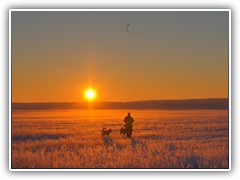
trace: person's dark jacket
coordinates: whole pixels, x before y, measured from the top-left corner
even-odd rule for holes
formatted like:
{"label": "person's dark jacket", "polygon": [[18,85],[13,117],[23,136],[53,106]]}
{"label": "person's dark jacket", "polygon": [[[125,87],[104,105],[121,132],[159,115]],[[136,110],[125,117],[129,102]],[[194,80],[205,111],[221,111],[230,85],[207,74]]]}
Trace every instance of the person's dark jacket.
{"label": "person's dark jacket", "polygon": [[126,124],[125,123],[126,127],[127,128],[133,127],[132,126],[132,122],[133,124],[134,120],[131,116],[126,116],[124,120],[124,121]]}

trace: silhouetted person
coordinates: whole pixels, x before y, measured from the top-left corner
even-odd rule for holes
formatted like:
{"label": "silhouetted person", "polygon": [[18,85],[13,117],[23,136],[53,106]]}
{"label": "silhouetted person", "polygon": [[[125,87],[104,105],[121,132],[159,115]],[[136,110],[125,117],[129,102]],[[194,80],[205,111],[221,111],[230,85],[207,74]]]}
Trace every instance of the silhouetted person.
{"label": "silhouetted person", "polygon": [[126,129],[127,131],[127,137],[130,138],[131,138],[132,132],[132,126],[134,125],[132,125],[134,121],[134,120],[131,116],[129,112],[128,114],[125,118],[124,120]]}

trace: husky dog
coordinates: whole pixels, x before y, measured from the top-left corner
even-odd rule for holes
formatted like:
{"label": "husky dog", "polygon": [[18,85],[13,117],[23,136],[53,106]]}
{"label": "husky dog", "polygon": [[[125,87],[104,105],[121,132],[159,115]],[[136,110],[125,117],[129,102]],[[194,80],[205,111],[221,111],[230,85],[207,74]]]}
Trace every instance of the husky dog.
{"label": "husky dog", "polygon": [[127,129],[125,127],[121,127],[120,132],[120,136],[121,134],[125,135],[127,133]]}
{"label": "husky dog", "polygon": [[109,136],[112,131],[111,129],[106,130],[105,126],[102,130],[102,135],[103,137],[108,136]]}

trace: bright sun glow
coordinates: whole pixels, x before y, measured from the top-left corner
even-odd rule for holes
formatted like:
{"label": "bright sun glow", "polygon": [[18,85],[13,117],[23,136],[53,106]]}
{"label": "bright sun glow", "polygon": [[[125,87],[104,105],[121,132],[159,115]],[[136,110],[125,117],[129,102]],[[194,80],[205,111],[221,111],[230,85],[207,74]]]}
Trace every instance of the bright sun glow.
{"label": "bright sun glow", "polygon": [[85,93],[85,97],[89,100],[93,100],[95,98],[96,94],[94,90],[92,89],[87,89]]}

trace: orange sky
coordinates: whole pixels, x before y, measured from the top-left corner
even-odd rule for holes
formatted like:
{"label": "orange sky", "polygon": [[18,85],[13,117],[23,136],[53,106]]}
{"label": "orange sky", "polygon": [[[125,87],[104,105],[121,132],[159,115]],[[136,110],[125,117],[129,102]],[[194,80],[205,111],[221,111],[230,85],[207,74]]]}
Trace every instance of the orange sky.
{"label": "orange sky", "polygon": [[[12,12],[12,102],[61,102],[84,101],[83,93],[89,85],[97,90],[97,101],[128,101],[162,99],[220,98],[228,98],[228,12]],[[126,25],[130,23],[128,32],[126,32]]]}

